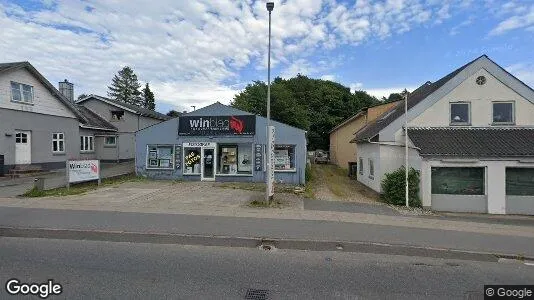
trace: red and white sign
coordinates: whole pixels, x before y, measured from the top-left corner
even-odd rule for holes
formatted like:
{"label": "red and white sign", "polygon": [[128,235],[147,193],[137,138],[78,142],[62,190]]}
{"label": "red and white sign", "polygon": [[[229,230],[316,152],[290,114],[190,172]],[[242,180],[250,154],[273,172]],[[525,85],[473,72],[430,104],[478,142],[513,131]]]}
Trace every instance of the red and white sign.
{"label": "red and white sign", "polygon": [[98,180],[100,179],[100,167],[99,160],[68,160],[67,163],[67,172],[68,182],[72,183],[85,181]]}

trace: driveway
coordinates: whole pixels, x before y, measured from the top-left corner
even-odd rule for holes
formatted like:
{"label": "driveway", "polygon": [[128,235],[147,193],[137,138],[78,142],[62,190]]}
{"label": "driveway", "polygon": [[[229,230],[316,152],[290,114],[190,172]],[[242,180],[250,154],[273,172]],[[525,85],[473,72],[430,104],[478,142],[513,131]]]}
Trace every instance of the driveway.
{"label": "driveway", "polygon": [[[27,177],[11,179],[0,177],[0,197],[13,197],[21,195],[33,188],[34,180],[35,177],[45,178],[45,189],[51,189],[65,186],[66,179],[64,170],[39,176]],[[102,178],[112,177],[132,173],[134,172],[134,162],[127,162],[125,163],[110,163],[102,164],[102,173],[101,171]]]}
{"label": "driveway", "polygon": [[[255,191],[220,187],[218,183],[208,182],[182,182],[146,180],[142,181],[128,182],[112,186],[102,187],[80,195],[33,198],[0,198],[0,206],[32,207],[37,208],[95,210],[128,211],[134,211],[141,212],[145,211],[166,213],[172,211],[188,210],[205,211],[229,210],[246,207],[252,200],[262,200],[264,196],[263,191]],[[302,197],[287,193],[280,197],[284,208],[290,208],[303,209]]]}

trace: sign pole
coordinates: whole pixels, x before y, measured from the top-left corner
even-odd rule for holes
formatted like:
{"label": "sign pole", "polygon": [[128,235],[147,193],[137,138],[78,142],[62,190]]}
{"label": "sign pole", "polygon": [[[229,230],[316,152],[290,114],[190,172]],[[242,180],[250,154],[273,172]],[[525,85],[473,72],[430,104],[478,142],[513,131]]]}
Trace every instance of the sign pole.
{"label": "sign pole", "polygon": [[68,191],[70,188],[70,179],[69,175],[70,177],[69,170],[69,161],[67,158],[66,163],[66,170],[65,168],[66,174],[66,185]]}
{"label": "sign pole", "polygon": [[100,164],[100,160],[96,160],[98,161],[97,168],[98,166],[98,186],[102,185],[101,184],[101,173]]}
{"label": "sign pole", "polygon": [[269,27],[268,42],[268,74],[267,97],[267,136],[267,165],[266,180],[267,180],[265,201],[267,205],[272,199],[274,192],[274,174],[273,161],[272,155],[274,148],[274,128],[271,124],[270,115],[270,77],[271,43],[271,13],[274,8],[274,2],[267,2],[266,7],[269,13],[269,22],[268,29]]}
{"label": "sign pole", "polygon": [[407,130],[408,123],[408,119],[407,115],[408,111],[407,100],[408,102],[408,96],[406,92],[404,101],[405,107],[405,117],[404,121],[405,133],[405,197],[406,207],[409,207],[409,161],[408,142],[408,128]]}

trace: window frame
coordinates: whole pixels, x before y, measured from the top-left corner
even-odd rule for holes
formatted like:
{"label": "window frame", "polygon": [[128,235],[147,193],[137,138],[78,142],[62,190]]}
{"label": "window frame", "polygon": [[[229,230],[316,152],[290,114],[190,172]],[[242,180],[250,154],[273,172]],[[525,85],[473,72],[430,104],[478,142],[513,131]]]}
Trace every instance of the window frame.
{"label": "window frame", "polygon": [[[492,120],[492,125],[515,125],[515,119],[516,121],[515,114],[516,110],[515,109],[515,101],[492,101],[492,112],[491,116]],[[512,104],[512,118],[511,122],[496,122],[494,118],[494,113],[495,111],[494,106],[496,104]]]}
{"label": "window frame", "polygon": [[[283,173],[293,173],[297,172],[296,159],[296,149],[297,145],[295,144],[276,144],[274,145],[274,149],[275,151],[277,147],[287,147],[288,149],[292,149],[293,153],[293,168],[287,169],[276,169],[276,165],[275,164],[274,172]],[[290,160],[290,167],[291,165],[291,154],[289,154]],[[273,154],[273,160],[274,158],[274,152]]]}
{"label": "window frame", "polygon": [[[254,161],[253,157],[254,153],[254,148],[253,143],[217,143],[215,151],[216,151],[217,165],[215,176],[253,176],[254,170]],[[222,161],[224,152],[222,152],[222,148],[235,148],[236,150],[235,156],[237,160],[236,163],[236,173],[223,173],[221,169],[224,164]],[[241,154],[250,156],[249,157],[250,171],[246,171],[240,170],[240,164],[242,168],[243,167],[240,163]],[[239,147],[244,146],[250,147],[250,152],[242,149],[246,147]]]}
{"label": "window frame", "polygon": [[363,158],[361,157],[359,157],[359,164],[358,168],[359,172],[357,172],[361,175],[365,174],[364,173]]}
{"label": "window frame", "polygon": [[375,176],[374,172],[375,174],[374,165],[374,160],[371,158],[368,159],[369,169],[369,175],[368,177],[373,180],[374,180],[374,174]]}
{"label": "window frame", "polygon": [[94,136],[90,135],[80,135],[81,140],[80,147],[80,152],[83,153],[90,153],[94,152]]}
{"label": "window frame", "polygon": [[[66,145],[65,142],[65,136],[64,132],[53,132],[52,135],[52,153],[55,154],[64,154],[65,152]],[[54,150],[54,143],[57,143],[57,149],[59,150]],[[63,149],[61,151],[60,148],[59,146],[62,144],[59,142],[62,142]],[[59,135],[61,135],[61,138],[59,138]]]}
{"label": "window frame", "polygon": [[[431,190],[431,194],[451,195],[464,196],[487,196],[488,192],[488,170],[486,166],[431,166],[430,178]],[[434,193],[434,169],[478,169],[482,170],[483,174],[480,179],[482,183],[481,187],[482,189],[481,193]]]}
{"label": "window frame", "polygon": [[[182,146],[182,175],[185,176],[201,176],[202,174],[202,148],[204,147],[198,146],[193,146],[195,147],[187,146]],[[193,173],[186,173],[186,167],[187,169],[186,162],[186,154],[185,156],[186,149],[198,149],[199,151],[200,158],[199,162],[200,166],[199,171],[198,173],[195,173],[193,167]],[[215,175],[217,175],[216,172]]]}
{"label": "window frame", "polygon": [[505,169],[505,196],[509,196],[528,197],[533,197],[534,193],[531,194],[523,192],[523,193],[514,192],[510,193],[511,189],[509,185],[509,175],[508,170],[519,169],[526,169],[534,171],[534,167],[524,166],[506,166]]}
{"label": "window frame", "polygon": [[[34,87],[31,85],[13,81],[10,82],[11,97],[10,101],[14,103],[30,105],[34,105]],[[31,98],[29,102],[24,100],[25,99],[24,94],[24,88],[25,86],[30,88],[30,90]],[[19,85],[18,86],[18,95],[20,98],[20,100],[15,100],[13,96],[14,96],[13,84]]]}
{"label": "window frame", "polygon": [[[458,101],[456,102],[449,102],[449,122],[450,126],[470,126],[472,117],[471,114],[471,102],[467,101]],[[453,121],[452,110],[452,106],[455,105],[467,105],[468,109],[467,115],[468,117],[468,121],[466,122],[457,122]]]}
{"label": "window frame", "polygon": [[[105,136],[104,139],[104,147],[108,147],[113,148],[111,147],[116,147],[117,143],[117,136]],[[109,138],[113,138],[114,139],[114,143],[112,144],[107,143],[107,139]]]}
{"label": "window frame", "polygon": [[[175,151],[175,145],[173,144],[147,144],[146,147],[146,152],[145,169],[150,170],[174,170],[175,168],[175,160],[176,156]],[[159,149],[160,147],[171,148],[171,154],[172,158],[170,160],[170,167],[160,167],[159,164]],[[155,147],[157,152],[156,154],[156,158],[150,158],[149,155],[150,149],[151,147]],[[158,161],[158,166],[156,167],[151,167],[149,163],[149,159],[154,159]]]}

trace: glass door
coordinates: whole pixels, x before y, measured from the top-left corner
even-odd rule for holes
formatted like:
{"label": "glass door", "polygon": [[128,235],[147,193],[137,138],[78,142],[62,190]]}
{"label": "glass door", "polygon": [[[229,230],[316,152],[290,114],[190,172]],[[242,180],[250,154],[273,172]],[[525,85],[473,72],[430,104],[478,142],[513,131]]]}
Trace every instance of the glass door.
{"label": "glass door", "polygon": [[215,179],[215,168],[216,170],[215,161],[215,148],[202,148],[202,163],[201,180],[204,181],[214,181]]}

